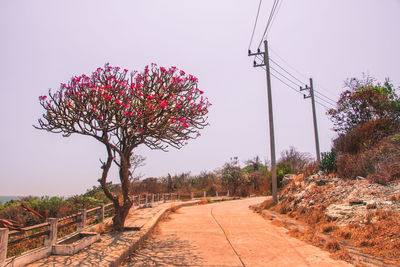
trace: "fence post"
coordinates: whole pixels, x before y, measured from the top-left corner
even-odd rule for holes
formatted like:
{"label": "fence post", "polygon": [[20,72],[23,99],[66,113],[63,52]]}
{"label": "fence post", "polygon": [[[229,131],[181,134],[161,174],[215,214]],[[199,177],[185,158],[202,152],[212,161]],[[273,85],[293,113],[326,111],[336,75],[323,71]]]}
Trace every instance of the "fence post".
{"label": "fence post", "polygon": [[191,192],[191,199],[192,201],[194,197],[194,193],[192,192]]}
{"label": "fence post", "polygon": [[216,190],[216,197],[218,197],[218,192]]}
{"label": "fence post", "polygon": [[8,237],[8,232],[9,232],[8,228],[0,228],[0,266],[5,266],[5,261],[7,257],[7,253]]}
{"label": "fence post", "polygon": [[51,246],[55,244],[57,239],[57,227],[58,219],[56,218],[49,218],[46,220],[49,224],[48,229],[49,230],[49,234],[48,237],[46,237],[44,242],[45,246]]}
{"label": "fence post", "polygon": [[77,218],[79,218],[78,223],[77,230],[79,230],[83,229],[86,225],[87,213],[86,209],[79,209],[78,212],[81,213],[79,217]]}
{"label": "fence post", "polygon": [[105,211],[105,206],[104,204],[100,204],[99,215],[99,221],[102,222],[104,221]]}
{"label": "fence post", "polygon": [[152,194],[152,204],[154,204],[155,196],[155,194]]}
{"label": "fence post", "polygon": [[173,197],[172,193],[170,193],[170,200],[172,203],[172,197]]}
{"label": "fence post", "polygon": [[180,195],[178,191],[177,196],[177,201],[181,200],[180,199]]}
{"label": "fence post", "polygon": [[227,192],[227,197],[229,197],[229,189]]}
{"label": "fence post", "polygon": [[203,191],[203,197],[206,198],[206,193],[207,192]]}

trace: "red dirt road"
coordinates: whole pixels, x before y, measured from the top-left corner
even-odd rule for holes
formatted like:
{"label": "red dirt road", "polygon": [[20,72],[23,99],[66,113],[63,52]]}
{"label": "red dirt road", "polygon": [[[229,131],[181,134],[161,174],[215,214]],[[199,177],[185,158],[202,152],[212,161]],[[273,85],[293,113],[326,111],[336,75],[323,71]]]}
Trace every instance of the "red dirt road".
{"label": "red dirt road", "polygon": [[329,253],[318,248],[288,236],[284,228],[275,226],[250,210],[247,206],[262,202],[265,198],[250,198],[248,199],[217,203],[206,205],[181,208],[177,213],[172,213],[167,221],[161,222],[158,231],[149,240],[144,247],[131,256],[127,266],[249,266],[352,266],[345,262],[333,260],[329,257]]}

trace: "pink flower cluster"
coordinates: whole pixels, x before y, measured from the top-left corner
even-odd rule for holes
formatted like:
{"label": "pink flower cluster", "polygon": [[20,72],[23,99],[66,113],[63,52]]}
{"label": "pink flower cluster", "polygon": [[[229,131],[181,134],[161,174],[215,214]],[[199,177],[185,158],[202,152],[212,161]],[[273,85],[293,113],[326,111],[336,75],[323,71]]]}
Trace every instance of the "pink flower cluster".
{"label": "pink flower cluster", "polygon": [[[166,124],[173,128],[182,129],[193,127],[200,121],[205,121],[204,116],[208,113],[209,101],[201,95],[205,93],[197,87],[198,79],[175,67],[165,68],[152,63],[150,67],[146,66],[143,73],[135,74],[134,79],[126,78],[128,70],[117,67],[112,67],[107,63],[104,68],[98,68],[90,77],[85,75],[75,76],[67,83],[62,83],[59,91],[52,95],[57,103],[48,103],[59,109],[68,108],[69,112],[74,108],[82,110],[86,108],[98,123],[110,122],[110,116],[115,116],[115,121],[123,120],[142,133],[151,126],[160,123]],[[48,96],[40,96],[39,101],[44,101]]]}

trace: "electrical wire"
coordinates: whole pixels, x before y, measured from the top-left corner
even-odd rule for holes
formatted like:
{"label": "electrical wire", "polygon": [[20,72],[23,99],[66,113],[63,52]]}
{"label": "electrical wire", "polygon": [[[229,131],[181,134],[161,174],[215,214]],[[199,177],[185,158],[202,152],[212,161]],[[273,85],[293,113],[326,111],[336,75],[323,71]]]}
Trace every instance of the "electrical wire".
{"label": "electrical wire", "polygon": [[[299,75],[306,79],[307,81],[308,77],[305,74],[301,72],[297,69],[295,68],[284,59],[270,46],[269,45],[269,50],[278,58],[283,61],[286,65]],[[336,95],[334,94],[320,83],[316,82],[314,83],[320,87],[321,88],[325,90],[321,90],[330,95],[333,97],[336,97]],[[334,100],[330,99],[331,100],[335,102]],[[328,98],[327,95],[326,97]],[[322,94],[321,92],[320,94]]]}
{"label": "electrical wire", "polygon": [[253,40],[253,39],[256,27],[259,15],[261,5],[262,1],[263,0],[260,0],[259,3],[256,17],[252,33],[248,49],[249,51]]}
{"label": "electrical wire", "polygon": [[275,51],[274,50],[270,45],[269,47],[269,51],[270,49],[273,54],[274,54],[281,60],[289,67],[298,74],[307,80],[308,78],[307,76],[302,73],[292,66],[284,59]]}
{"label": "electrical wire", "polygon": [[[319,92],[315,90],[314,91],[314,101],[318,104],[325,108],[326,110],[330,110],[330,109],[335,107],[336,103],[333,100]],[[299,87],[301,87],[300,85],[289,78],[283,74],[281,72],[270,66],[270,69],[274,71],[276,74],[270,72],[271,75],[289,88],[297,93],[301,94],[304,96],[306,95],[302,93],[297,89],[280,78],[281,77],[282,77],[293,84]],[[277,63],[271,59],[268,60],[270,60],[281,69],[291,77],[297,81],[300,82],[305,85],[305,83],[304,83],[298,79],[285,69],[282,67]],[[264,59],[261,55],[256,55],[255,58],[261,60],[263,63]],[[331,101],[331,102],[321,97],[320,96],[320,95],[325,97]],[[265,65],[260,67],[262,67],[262,69],[266,70],[266,66]],[[326,103],[324,104],[316,100],[317,99]],[[280,77],[276,76],[280,74]]]}
{"label": "electrical wire", "polygon": [[280,0],[274,0],[273,6],[272,6],[271,10],[267,23],[266,27],[263,34],[259,45],[258,47],[259,49],[262,43],[265,39],[264,39],[266,36],[268,29],[270,26],[272,20],[272,16],[273,18],[275,11],[276,13],[277,6]]}
{"label": "electrical wire", "polygon": [[[269,74],[275,78],[285,85],[290,89],[301,95],[305,96],[306,95],[302,93],[295,88],[290,85],[281,79],[273,73],[272,72]],[[314,99],[315,103],[316,103],[323,107],[328,111],[329,110],[333,108],[331,107],[329,107]],[[264,66],[261,67],[265,70],[267,68]],[[323,100],[324,99],[318,98],[319,100]],[[314,96],[315,98],[315,95]]]}
{"label": "electrical wire", "polygon": [[274,17],[272,19],[271,24],[268,30],[267,29],[266,38],[268,37],[268,34],[270,30],[271,29],[276,17],[277,17],[277,15],[279,11],[282,4],[283,0],[281,0],[280,2],[279,0],[279,5],[276,12]]}
{"label": "electrical wire", "polygon": [[336,105],[336,102],[330,98],[325,95],[314,89],[314,92],[318,94],[328,100],[325,100],[325,101],[329,100],[330,103],[334,105]]}
{"label": "electrical wire", "polygon": [[271,63],[272,62],[285,72],[297,81],[302,85],[306,85],[307,84],[297,78],[293,75],[290,73],[275,61],[271,58],[270,59]]}
{"label": "electrical wire", "polygon": [[314,100],[316,103],[326,108],[327,111],[331,109],[331,107],[328,107],[321,103],[315,100]]}
{"label": "electrical wire", "polygon": [[[297,83],[286,76],[276,69],[274,67],[270,66],[270,69],[274,70],[277,73],[281,76],[285,78],[285,79],[293,84],[298,87],[301,87],[305,85],[305,83],[304,83],[295,77],[287,71],[281,67],[276,63],[274,62],[278,67],[284,71],[290,76],[296,80],[297,81],[301,84]],[[259,58],[257,57],[262,57],[259,55],[255,56],[259,59],[261,59],[263,62],[263,58]],[[269,60],[272,61],[272,59]]]}
{"label": "electrical wire", "polygon": [[[272,76],[278,80],[282,83],[286,85],[289,89],[291,89],[296,92],[296,93],[304,95],[302,94],[304,93],[302,93],[295,88],[290,85],[275,75],[276,74],[270,73],[271,75]],[[265,69],[264,65],[262,68],[265,70]]]}
{"label": "electrical wire", "polygon": [[285,79],[293,84],[298,87],[301,87],[299,84],[291,80],[280,72],[271,66],[270,65],[270,69],[271,69],[273,70],[281,76],[285,78]]}

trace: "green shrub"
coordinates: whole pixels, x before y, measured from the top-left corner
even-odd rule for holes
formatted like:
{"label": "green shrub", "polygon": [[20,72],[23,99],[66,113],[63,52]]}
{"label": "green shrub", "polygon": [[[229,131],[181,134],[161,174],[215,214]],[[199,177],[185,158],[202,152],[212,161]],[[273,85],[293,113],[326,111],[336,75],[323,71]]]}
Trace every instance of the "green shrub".
{"label": "green shrub", "polygon": [[334,172],[337,170],[336,161],[336,154],[334,149],[333,148],[330,152],[326,152],[322,153],[322,155],[319,168],[321,170],[329,173]]}

